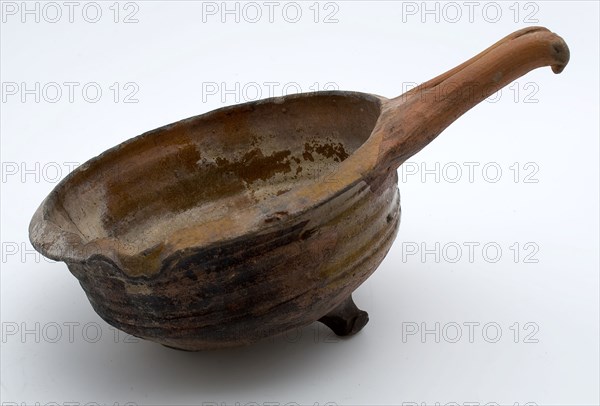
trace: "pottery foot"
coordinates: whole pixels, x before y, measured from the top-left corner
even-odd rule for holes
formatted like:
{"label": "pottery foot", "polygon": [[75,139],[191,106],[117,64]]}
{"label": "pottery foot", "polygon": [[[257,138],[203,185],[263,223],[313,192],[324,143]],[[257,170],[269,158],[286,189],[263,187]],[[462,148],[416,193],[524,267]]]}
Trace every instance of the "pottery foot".
{"label": "pottery foot", "polygon": [[361,330],[368,322],[368,313],[358,308],[353,301],[352,296],[350,296],[333,310],[318,320],[320,322],[324,324],[332,330],[337,336],[350,336],[355,334]]}

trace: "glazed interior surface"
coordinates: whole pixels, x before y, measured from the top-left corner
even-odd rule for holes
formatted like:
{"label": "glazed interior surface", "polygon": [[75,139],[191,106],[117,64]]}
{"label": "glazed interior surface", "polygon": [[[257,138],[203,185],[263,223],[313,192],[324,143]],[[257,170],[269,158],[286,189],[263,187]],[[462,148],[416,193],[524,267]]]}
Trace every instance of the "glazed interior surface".
{"label": "glazed interior surface", "polygon": [[90,162],[84,170],[80,168],[59,188],[51,219],[60,226],[80,234],[85,242],[103,238],[114,238],[142,249],[153,246],[178,229],[205,223],[224,216],[235,217],[236,211],[270,198],[283,195],[292,189],[315,181],[347,158],[369,138],[380,112],[380,100],[366,93],[326,93],[272,100],[226,108],[158,129],[118,146]]}

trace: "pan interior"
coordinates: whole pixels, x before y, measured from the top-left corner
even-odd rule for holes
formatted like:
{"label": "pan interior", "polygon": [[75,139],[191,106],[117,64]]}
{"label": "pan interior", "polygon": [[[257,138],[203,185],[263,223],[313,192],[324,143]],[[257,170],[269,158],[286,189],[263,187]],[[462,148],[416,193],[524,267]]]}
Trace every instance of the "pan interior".
{"label": "pan interior", "polygon": [[59,189],[55,206],[60,208],[53,221],[80,233],[85,241],[109,237],[143,248],[151,247],[178,229],[208,222],[224,216],[235,217],[237,211],[270,198],[283,195],[293,188],[316,181],[349,156],[369,138],[380,112],[379,98],[365,94],[339,92],[274,99],[222,109],[161,128],[129,141],[90,161],[85,170],[77,170]]}

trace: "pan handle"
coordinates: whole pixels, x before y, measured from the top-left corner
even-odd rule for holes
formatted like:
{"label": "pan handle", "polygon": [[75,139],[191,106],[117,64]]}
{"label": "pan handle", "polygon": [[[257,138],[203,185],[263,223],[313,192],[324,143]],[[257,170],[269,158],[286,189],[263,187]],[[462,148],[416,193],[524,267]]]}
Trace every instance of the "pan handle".
{"label": "pan handle", "polygon": [[378,160],[379,167],[384,170],[395,169],[437,137],[442,131],[463,114],[477,104],[516,79],[536,68],[544,66],[551,66],[554,73],[560,73],[568,63],[570,55],[569,49],[562,38],[543,27],[530,27],[515,32],[499,41],[481,53],[447,72],[387,102],[380,118],[379,129],[383,134]]}

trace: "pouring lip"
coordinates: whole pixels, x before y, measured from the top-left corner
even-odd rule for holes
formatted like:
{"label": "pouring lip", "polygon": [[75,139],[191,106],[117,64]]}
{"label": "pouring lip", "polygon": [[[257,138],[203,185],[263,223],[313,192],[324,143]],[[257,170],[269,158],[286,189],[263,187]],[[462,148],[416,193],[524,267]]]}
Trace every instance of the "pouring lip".
{"label": "pouring lip", "polygon": [[[177,126],[188,125],[200,120],[208,120],[216,116],[234,112],[250,111],[263,104],[283,104],[287,101],[312,98],[316,96],[355,97],[376,103],[379,109],[373,127],[360,146],[343,161],[336,165],[336,172],[340,175],[339,182],[329,184],[327,188],[319,187],[324,175],[305,185],[299,185],[283,195],[272,197],[268,202],[249,206],[241,210],[250,212],[261,221],[252,223],[252,227],[241,227],[229,236],[220,236],[204,243],[169,250],[169,255],[165,256],[163,262],[185,249],[209,247],[257,232],[264,232],[280,226],[285,222],[266,223],[262,220],[274,212],[287,211],[286,219],[290,220],[326,203],[350,188],[357,181],[364,180],[365,176],[373,167],[377,156],[376,127],[386,103],[389,99],[374,94],[351,91],[330,90],[293,94],[280,97],[273,97],[222,107],[168,124],[159,127],[128,139],[104,151],[76,168],[60,181],[42,202],[32,217],[29,226],[29,238],[34,248],[45,256],[54,260],[69,262],[84,262],[97,257],[113,262],[116,257],[129,255],[120,250],[120,246],[113,239],[101,238],[93,238],[88,241],[84,235],[74,230],[68,230],[53,221],[50,212],[53,205],[60,201],[60,197],[71,184],[86,171],[102,169],[102,164],[125,147],[145,140]],[[163,242],[174,240],[182,230],[178,229],[169,234],[164,234]],[[97,244],[102,244],[103,252],[94,252],[93,248]],[[199,229],[207,225],[201,224],[194,227]],[[139,256],[142,251],[128,256]],[[105,256],[107,247],[110,252]],[[312,193],[315,189],[319,193]]]}

